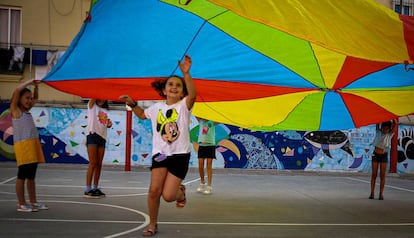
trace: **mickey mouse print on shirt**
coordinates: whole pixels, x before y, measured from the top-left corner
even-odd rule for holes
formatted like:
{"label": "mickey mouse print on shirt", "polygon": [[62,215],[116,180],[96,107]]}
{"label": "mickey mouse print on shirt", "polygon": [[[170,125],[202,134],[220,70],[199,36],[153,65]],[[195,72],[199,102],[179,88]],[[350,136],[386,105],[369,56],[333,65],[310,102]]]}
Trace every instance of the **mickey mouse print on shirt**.
{"label": "mickey mouse print on shirt", "polygon": [[157,130],[161,135],[162,139],[166,142],[170,144],[178,139],[180,132],[177,124],[178,114],[175,108],[173,108],[167,110],[165,116],[164,116],[162,111],[161,108],[158,112],[157,119]]}

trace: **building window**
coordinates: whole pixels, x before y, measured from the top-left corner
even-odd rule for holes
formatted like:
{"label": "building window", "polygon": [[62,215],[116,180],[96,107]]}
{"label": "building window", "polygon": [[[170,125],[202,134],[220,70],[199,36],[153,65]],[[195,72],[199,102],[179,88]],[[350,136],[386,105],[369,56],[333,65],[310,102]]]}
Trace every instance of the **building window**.
{"label": "building window", "polygon": [[397,4],[394,6],[394,11],[398,13],[402,12],[401,11],[401,5]]}
{"label": "building window", "polygon": [[409,6],[403,6],[403,10],[402,14],[407,15],[412,15],[411,12],[411,7]]}
{"label": "building window", "polygon": [[10,45],[19,44],[21,43],[21,9],[14,7],[8,7],[0,6],[0,41],[1,47],[10,47]]}
{"label": "building window", "polygon": [[400,14],[413,16],[413,12],[414,0],[393,0],[394,11]]}
{"label": "building window", "polygon": [[24,69],[25,64],[24,60],[25,48],[21,46],[21,25],[22,19],[21,8],[16,7],[0,6],[0,74],[22,74]]}

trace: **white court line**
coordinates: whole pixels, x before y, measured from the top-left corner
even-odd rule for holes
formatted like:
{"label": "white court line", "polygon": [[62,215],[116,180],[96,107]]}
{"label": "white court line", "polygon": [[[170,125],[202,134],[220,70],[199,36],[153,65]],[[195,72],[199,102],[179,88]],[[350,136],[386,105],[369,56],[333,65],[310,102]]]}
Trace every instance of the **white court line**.
{"label": "white court line", "polygon": [[[113,238],[125,235],[133,232],[142,229],[149,224],[149,217],[147,214],[140,211],[129,208],[116,205],[109,204],[93,203],[86,202],[68,201],[46,200],[43,202],[52,203],[65,203],[78,204],[89,205],[102,206],[116,208],[132,212],[143,216],[144,218],[144,222],[140,222],[134,223],[132,224],[142,224],[138,226],[137,227],[107,236],[103,237],[106,238]],[[48,222],[58,221],[59,222],[64,222],[62,221],[69,222],[67,221],[83,223],[84,221],[89,222],[95,221],[96,222],[100,220],[73,220],[51,219],[23,219],[27,221],[39,221],[44,220]],[[0,202],[9,201],[16,201],[14,200],[0,200]],[[5,219],[0,219],[1,220],[14,220],[12,219],[7,218]],[[111,222],[106,220],[102,220],[102,222]],[[20,219],[14,219],[17,221],[23,221]],[[123,221],[117,221],[119,222],[113,222],[115,223],[119,223]]]}
{"label": "white court line", "polygon": [[[104,189],[109,189],[130,190],[146,190],[149,188],[145,187],[112,187],[100,186]],[[46,185],[36,184],[36,187],[45,187],[66,188],[84,188],[85,186],[63,185]],[[107,197],[122,197],[141,196],[146,195],[149,193],[146,192],[142,193],[137,193],[119,194],[115,194],[107,195]],[[60,195],[48,194],[37,194],[38,197],[51,197],[72,198],[77,198],[81,195],[64,195],[58,194]],[[200,180],[200,178],[197,178],[184,183],[182,184],[187,185]],[[6,192],[0,191],[0,194],[6,194],[15,195],[15,192]],[[12,186],[16,186],[13,184],[1,184],[0,182],[0,185]],[[14,178],[12,178],[8,180],[12,180]]]}
{"label": "white court line", "polygon": [[[173,225],[200,225],[223,226],[275,226],[273,227],[282,226],[324,226],[328,227],[343,226],[365,227],[370,226],[378,227],[383,226],[414,226],[414,223],[255,223],[239,222],[241,223],[233,222],[184,222],[186,221],[179,222],[165,221],[163,222],[159,221],[158,224]],[[113,223],[136,224],[141,224],[141,225],[131,229],[105,237],[106,238],[113,238],[128,234],[141,229],[148,225],[149,221],[148,215],[139,211],[132,209],[115,205],[107,204],[101,204],[84,202],[68,201],[46,201],[44,202],[68,203],[81,204],[92,205],[105,206],[123,209],[142,215],[145,219],[145,222],[131,221],[101,220],[79,220],[57,219],[37,219],[5,218],[0,220],[11,221],[23,221],[46,222],[70,222],[77,223],[75,222],[84,223]],[[368,184],[369,182],[359,179],[352,178],[347,179],[363,182]],[[389,186],[396,189],[400,189],[405,191],[414,192],[414,191],[397,187]],[[195,179],[184,183],[189,184],[199,180],[200,179]],[[10,201],[9,199],[4,201]]]}
{"label": "white court line", "polygon": [[1,182],[0,183],[1,184],[5,184],[11,181],[16,179],[17,177],[18,176],[13,176],[15,177],[12,177],[8,179]]}
{"label": "white court line", "polygon": [[[107,195],[107,197],[123,197],[140,196],[149,195],[147,194],[149,193],[146,192],[142,193],[137,193],[119,194],[115,194]],[[146,190],[149,188],[145,187],[110,187],[102,186],[102,188],[107,189],[131,190]],[[66,188],[84,188],[84,186],[64,185],[45,185],[37,184],[36,187],[45,187]],[[60,195],[46,194],[37,194],[38,197],[51,197],[72,198],[77,198],[81,195],[64,195],[58,194]],[[200,178],[197,178],[184,183],[182,184],[187,185],[200,180]],[[0,194],[4,194],[15,195],[15,192],[6,192],[0,191]],[[0,184],[1,185],[14,186],[14,184]],[[15,177],[7,180],[6,182],[12,180],[17,177]]]}
{"label": "white court line", "polygon": [[[147,187],[126,187],[110,186],[100,185],[99,187],[103,189],[112,189],[129,190],[134,190],[147,189]],[[36,184],[36,187],[53,187],[60,188],[58,187],[67,188],[85,188],[85,186],[81,186],[67,185],[55,185],[51,184],[47,185],[40,185]]]}
{"label": "white court line", "polygon": [[[83,193],[79,193],[81,194],[73,195],[66,195],[48,194],[37,194],[37,197],[45,197],[64,198],[83,198]],[[136,193],[120,194],[106,195],[105,197],[111,198],[114,197],[126,197],[141,196],[148,195],[148,193],[146,192],[144,193]],[[16,195],[16,193],[14,192],[6,192],[0,191],[0,194]],[[87,199],[86,197],[85,199]]]}
{"label": "white court line", "polygon": [[[414,193],[414,190],[402,188],[400,187],[389,185],[385,185],[385,187],[387,187],[402,191],[404,191]],[[370,184],[370,181],[368,181],[360,179],[348,177],[346,177],[347,179],[357,181],[366,183]],[[376,183],[376,185],[379,185],[379,183]]]}
{"label": "white court line", "polygon": [[111,223],[130,224],[143,224],[144,222],[133,221],[129,221],[109,220],[78,220],[60,219],[36,219],[18,218],[0,218],[0,221],[22,221],[41,222],[63,222],[68,223],[66,222],[73,223]]}
{"label": "white court line", "polygon": [[188,181],[182,184],[187,185],[200,180],[200,178],[196,178],[198,179],[195,179]]}
{"label": "white court line", "polygon": [[[43,187],[62,188],[85,188],[85,186],[75,185],[65,185],[47,184],[36,184],[36,187]],[[134,190],[149,189],[146,187],[123,187],[105,186],[103,185],[98,187],[105,189],[111,189],[128,190]],[[0,182],[0,185],[15,186],[15,184],[1,184]]]}
{"label": "white court line", "polygon": [[53,178],[53,182],[54,180],[55,182],[57,181],[60,182],[58,181],[63,182],[73,182],[73,179],[69,179],[57,178]]}
{"label": "white court line", "polygon": [[[241,223],[233,222],[172,222],[162,222],[158,221],[158,224],[171,225],[212,225],[219,226],[217,225],[230,226],[414,226],[414,223],[255,223],[239,222]],[[142,224],[145,222],[133,221],[129,221],[107,220],[79,220],[57,219],[36,219],[14,218],[3,218],[5,219],[0,219],[0,221],[22,221],[45,222],[61,222],[84,223],[109,223],[132,224]]]}
{"label": "white court line", "polygon": [[414,223],[248,223],[244,222],[238,223],[230,222],[232,223],[224,222],[220,223],[216,222],[158,222],[159,224],[178,225],[214,225],[237,226],[414,226]]}

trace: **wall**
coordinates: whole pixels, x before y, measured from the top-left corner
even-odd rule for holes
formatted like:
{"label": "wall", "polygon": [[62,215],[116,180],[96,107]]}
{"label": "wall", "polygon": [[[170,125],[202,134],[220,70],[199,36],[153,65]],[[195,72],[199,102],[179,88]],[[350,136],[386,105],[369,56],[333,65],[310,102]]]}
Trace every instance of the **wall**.
{"label": "wall", "polygon": [[393,1],[391,0],[377,0],[375,1],[383,5],[388,8],[393,9]]}
{"label": "wall", "polygon": [[[218,145],[216,151],[217,160],[213,163],[215,168],[269,169],[288,170],[325,171],[370,171],[371,167],[370,159],[373,149],[372,144],[375,134],[375,126],[370,126],[341,131],[321,132],[284,131],[270,132],[255,132],[223,124],[216,124],[216,141]],[[87,123],[86,117],[87,109],[40,107],[34,107],[31,111],[38,129],[47,163],[88,163],[85,141],[85,130]],[[110,110],[109,116],[113,122],[113,127],[109,129],[106,151],[104,160],[104,164],[125,164],[126,114],[125,110]],[[131,165],[136,166],[150,166],[152,130],[149,120],[141,120],[133,115]],[[397,168],[397,173],[414,173],[414,127],[399,125],[398,163]],[[2,103],[0,107],[0,161],[14,161],[11,119],[8,109],[8,104]],[[191,140],[196,142],[198,133],[198,124],[195,118],[192,118],[191,129]],[[198,167],[195,149],[193,150],[190,163],[191,167]]]}
{"label": "wall", "polygon": [[[35,0],[1,0],[0,5],[5,6],[10,6],[21,7],[22,11],[22,37],[21,42],[23,47],[29,47],[31,43],[34,49],[45,50],[54,49],[65,50],[70,44],[72,40],[78,32],[86,16],[86,11],[88,11],[90,6],[90,0]],[[34,66],[31,70],[28,64],[26,64],[23,74],[19,75],[13,74],[0,74],[0,100],[10,99],[12,90],[20,83],[26,80],[35,78],[36,69]],[[67,102],[69,103],[81,101],[80,97],[60,92],[46,85],[40,85],[40,88],[43,93],[42,100],[52,102]]]}

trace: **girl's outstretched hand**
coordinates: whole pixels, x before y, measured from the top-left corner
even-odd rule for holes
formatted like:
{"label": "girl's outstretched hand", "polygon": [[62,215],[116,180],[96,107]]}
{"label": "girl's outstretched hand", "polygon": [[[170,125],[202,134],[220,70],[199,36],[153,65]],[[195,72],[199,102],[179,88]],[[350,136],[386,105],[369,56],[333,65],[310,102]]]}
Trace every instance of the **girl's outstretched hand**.
{"label": "girl's outstretched hand", "polygon": [[107,123],[107,128],[111,128],[113,124],[111,120],[108,118]]}
{"label": "girl's outstretched hand", "polygon": [[192,63],[191,57],[187,55],[185,55],[184,60],[182,62],[178,61],[178,64],[183,74],[188,73],[189,73]]}
{"label": "girl's outstretched hand", "polygon": [[135,103],[133,99],[128,95],[122,95],[118,97],[120,98],[119,99],[127,103],[128,104],[133,104]]}

